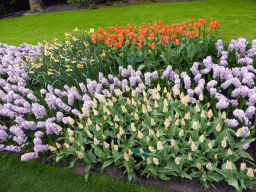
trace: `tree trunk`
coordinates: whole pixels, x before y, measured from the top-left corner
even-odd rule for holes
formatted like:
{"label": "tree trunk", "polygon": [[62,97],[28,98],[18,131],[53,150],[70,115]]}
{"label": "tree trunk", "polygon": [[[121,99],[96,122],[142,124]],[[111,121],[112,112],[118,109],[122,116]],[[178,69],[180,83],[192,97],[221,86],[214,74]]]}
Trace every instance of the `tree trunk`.
{"label": "tree trunk", "polygon": [[29,0],[30,8],[30,13],[41,13],[45,12],[46,8],[46,5],[41,1],[43,0]]}

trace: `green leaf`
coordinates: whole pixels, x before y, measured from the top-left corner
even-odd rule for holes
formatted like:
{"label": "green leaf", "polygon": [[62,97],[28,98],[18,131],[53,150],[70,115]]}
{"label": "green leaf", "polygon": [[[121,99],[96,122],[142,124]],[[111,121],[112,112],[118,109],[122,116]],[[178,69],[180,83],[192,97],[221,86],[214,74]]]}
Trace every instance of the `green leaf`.
{"label": "green leaf", "polygon": [[78,158],[77,156],[70,164],[71,165],[67,168],[72,168],[73,167],[75,162]]}
{"label": "green leaf", "polygon": [[237,180],[233,175],[232,177],[231,177],[227,180],[228,184],[234,186],[237,190],[238,192],[239,190],[239,188]]}
{"label": "green leaf", "polygon": [[100,157],[105,157],[105,155],[103,151],[101,150],[103,149],[101,149],[95,145],[94,144],[90,145],[95,149],[96,150],[94,150],[96,155]]}
{"label": "green leaf", "polygon": [[184,177],[189,179],[192,180],[191,176],[186,173],[183,171],[182,171],[180,175],[183,179]]}
{"label": "green leaf", "polygon": [[212,169],[224,176],[226,179],[227,177],[227,175],[224,171],[214,167],[212,167]]}
{"label": "green leaf", "polygon": [[115,160],[111,159],[109,160],[108,160],[104,162],[102,167],[101,170],[103,171],[105,167],[106,167],[113,163],[114,161]]}
{"label": "green leaf", "polygon": [[157,171],[155,167],[152,166],[147,169],[155,176],[157,176]]}
{"label": "green leaf", "polygon": [[241,156],[242,157],[248,158],[249,159],[253,161],[255,160],[251,157],[251,155],[244,151],[239,149],[238,149],[234,151],[236,152],[235,153]]}
{"label": "green leaf", "polygon": [[169,180],[170,178],[165,175],[167,174],[161,173],[158,175],[160,179],[161,178],[163,180]]}
{"label": "green leaf", "polygon": [[237,143],[236,143],[234,147],[237,148],[240,146],[241,146],[247,143],[252,142],[256,139],[254,138],[250,138],[252,139],[247,139],[244,141]]}
{"label": "green leaf", "polygon": [[86,184],[88,181],[88,179],[90,171],[92,167],[92,165],[87,165],[85,169],[85,176]]}
{"label": "green leaf", "polygon": [[125,159],[124,164],[124,165],[127,171],[127,173],[130,173],[130,169],[127,161]]}
{"label": "green leaf", "polygon": [[221,181],[223,178],[224,180],[223,176],[220,175],[216,173],[211,173],[208,177],[217,182]]}
{"label": "green leaf", "polygon": [[146,65],[140,65],[137,70],[137,71],[141,71],[145,66]]}
{"label": "green leaf", "polygon": [[89,158],[90,163],[95,163],[96,161],[96,157],[90,150],[87,155]]}

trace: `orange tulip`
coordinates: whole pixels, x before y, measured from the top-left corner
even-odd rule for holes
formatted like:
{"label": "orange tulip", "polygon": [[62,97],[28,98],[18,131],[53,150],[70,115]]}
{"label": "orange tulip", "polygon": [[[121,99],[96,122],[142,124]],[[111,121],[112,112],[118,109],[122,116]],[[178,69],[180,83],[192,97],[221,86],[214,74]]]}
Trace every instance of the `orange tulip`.
{"label": "orange tulip", "polygon": [[151,43],[153,44],[149,44],[150,48],[153,50],[155,50],[155,43]]}

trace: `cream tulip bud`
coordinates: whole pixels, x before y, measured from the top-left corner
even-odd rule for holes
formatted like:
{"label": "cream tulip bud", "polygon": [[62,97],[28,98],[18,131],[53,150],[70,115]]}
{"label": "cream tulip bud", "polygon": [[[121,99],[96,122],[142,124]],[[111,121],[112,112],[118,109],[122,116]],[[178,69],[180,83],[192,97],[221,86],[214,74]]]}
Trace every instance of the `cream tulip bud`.
{"label": "cream tulip bud", "polygon": [[52,146],[49,146],[50,150],[52,151],[56,151],[58,149]]}
{"label": "cream tulip bud", "polygon": [[179,94],[179,90],[175,87],[174,94],[177,96]]}
{"label": "cream tulip bud", "polygon": [[98,140],[96,140],[98,139],[94,137],[94,144],[97,145],[99,144]]}
{"label": "cream tulip bud", "polygon": [[165,105],[163,108],[163,112],[165,113],[168,112],[168,109]]}
{"label": "cream tulip bud", "polygon": [[149,136],[152,136],[153,134],[153,132],[150,128],[149,130]]}
{"label": "cream tulip bud", "polygon": [[158,108],[159,106],[157,103],[156,99],[154,103],[155,108]]}
{"label": "cream tulip bud", "polygon": [[193,129],[196,130],[198,129],[199,125],[197,121],[195,122],[193,122]]}
{"label": "cream tulip bud", "polygon": [[68,115],[68,119],[71,125],[75,124],[74,123],[74,120],[70,117]]}
{"label": "cream tulip bud", "polygon": [[172,139],[171,141],[171,145],[174,146],[175,146],[175,140]]}
{"label": "cream tulip bud", "polygon": [[254,177],[254,173],[252,168],[249,168],[247,174],[248,177]]}
{"label": "cream tulip bud", "polygon": [[152,109],[149,104],[148,106],[147,104],[147,109],[149,113]]}
{"label": "cream tulip bud", "polygon": [[203,143],[205,139],[204,135],[202,134],[199,139],[200,142]]}
{"label": "cream tulip bud", "polygon": [[156,136],[159,137],[160,137],[160,134],[158,130],[156,130]]}
{"label": "cream tulip bud", "polygon": [[64,143],[65,147],[68,148],[69,148],[69,145],[66,143]]}
{"label": "cream tulip bud", "polygon": [[153,163],[156,165],[160,164],[159,163],[158,158],[153,157]]}
{"label": "cream tulip bud", "polygon": [[148,142],[150,141],[149,137],[147,136],[146,138]]}
{"label": "cream tulip bud", "polygon": [[196,111],[196,112],[200,112],[200,109],[198,105],[196,103],[196,109],[195,107]]}
{"label": "cream tulip bud", "polygon": [[212,149],[212,145],[210,141],[209,143],[208,146],[211,150]]}
{"label": "cream tulip bud", "polygon": [[157,91],[158,93],[161,89],[160,85],[158,83],[157,85]]}
{"label": "cream tulip bud", "polygon": [[92,122],[89,116],[87,120],[88,121],[88,125],[92,125]]}
{"label": "cream tulip bud", "polygon": [[154,152],[153,148],[149,145],[148,149],[152,152]]}
{"label": "cream tulip bud", "polygon": [[130,157],[125,151],[124,155],[124,159],[127,161],[129,161]]}
{"label": "cream tulip bud", "polygon": [[90,138],[94,137],[93,136],[87,129],[87,133]]}
{"label": "cream tulip bud", "polygon": [[213,117],[212,109],[210,109],[207,114],[208,118],[211,119],[212,115]]}
{"label": "cream tulip bud", "polygon": [[221,144],[221,145],[224,149],[226,146],[226,140],[224,139]]}
{"label": "cream tulip bud", "polygon": [[129,155],[132,155],[133,153],[129,148],[128,153],[129,151]]}
{"label": "cream tulip bud", "polygon": [[126,91],[129,92],[130,90],[130,89],[126,84]]}
{"label": "cream tulip bud", "polygon": [[217,154],[216,155],[215,153],[214,158],[217,159]]}
{"label": "cream tulip bud", "polygon": [[202,110],[201,115],[202,118],[206,117],[205,116],[205,112],[206,111]]}
{"label": "cream tulip bud", "polygon": [[199,100],[202,101],[203,101],[203,94],[201,93],[199,97]]}
{"label": "cream tulip bud", "polygon": [[82,152],[78,151],[77,150],[77,154],[80,160],[81,159],[84,157],[84,156]]}
{"label": "cream tulip bud", "polygon": [[226,169],[232,170],[232,166],[231,162],[227,160]]}
{"label": "cream tulip bud", "polygon": [[241,134],[241,128],[239,128],[236,133],[235,135],[238,137],[241,137],[242,132]]}
{"label": "cream tulip bud", "polygon": [[178,118],[175,122],[175,125],[178,126],[179,124],[179,120]]}
{"label": "cream tulip bud", "polygon": [[206,167],[208,170],[212,170],[211,162],[209,162],[206,166]]}
{"label": "cream tulip bud", "polygon": [[70,136],[69,139],[69,140],[71,143],[74,142],[74,138]]}
{"label": "cream tulip bud", "polygon": [[67,128],[68,132],[69,135],[72,136],[73,136],[74,133],[73,132],[70,128]]}
{"label": "cream tulip bud", "polygon": [[167,127],[171,124],[170,123],[168,119],[167,117],[165,120],[164,126],[165,124],[165,127]]}
{"label": "cream tulip bud", "polygon": [[164,99],[164,106],[166,106],[167,108],[168,104],[167,99]]}
{"label": "cream tulip bud", "polygon": [[194,151],[198,150],[197,149],[197,148],[194,142],[192,142],[191,146],[191,150]]}
{"label": "cream tulip bud", "polygon": [[157,144],[157,148],[158,150],[162,150],[163,148],[162,142],[160,141],[158,141]]}
{"label": "cream tulip bud", "polygon": [[221,117],[225,120],[226,119],[226,115],[225,111],[223,112]]}
{"label": "cream tulip bud", "polygon": [[151,164],[151,161],[148,157],[147,160],[147,164]]}
{"label": "cream tulip bud", "polygon": [[230,155],[232,155],[232,152],[230,148],[229,148],[227,153]]}
{"label": "cream tulip bud", "polygon": [[121,107],[124,113],[128,112],[127,111],[127,108],[126,110],[125,106],[122,105]]}
{"label": "cream tulip bud", "polygon": [[137,120],[139,120],[138,114],[135,112],[134,114],[134,118]]}
{"label": "cream tulip bud", "polygon": [[144,98],[147,96],[147,92],[146,94],[145,90],[143,90],[143,94]]}
{"label": "cream tulip bud", "polygon": [[125,133],[121,126],[119,127],[120,131],[119,132],[120,136],[124,135]]}
{"label": "cream tulip bud", "polygon": [[59,147],[60,149],[61,145],[59,143],[55,142],[58,149]]}
{"label": "cream tulip bud", "polygon": [[116,145],[114,145],[114,148],[117,152],[118,150],[118,146]]}
{"label": "cream tulip bud", "polygon": [[56,125],[57,129],[61,132],[62,131],[62,127],[61,127],[58,125]]}
{"label": "cream tulip bud", "polygon": [[98,114],[98,112],[93,108],[94,115],[97,116]]}
{"label": "cream tulip bud", "polygon": [[241,166],[240,168],[243,172],[246,168],[246,163],[242,162],[244,163],[241,163]]}
{"label": "cream tulip bud", "polygon": [[109,144],[108,143],[104,141],[105,142],[103,142],[106,148],[109,148]]}
{"label": "cream tulip bud", "polygon": [[189,160],[192,160],[192,158],[190,154],[189,156]]}
{"label": "cream tulip bud", "polygon": [[190,115],[189,110],[185,115],[185,119],[188,119],[186,120],[190,119]]}
{"label": "cream tulip bud", "polygon": [[131,123],[131,130],[134,132],[136,132],[136,127],[135,129],[134,123]]}
{"label": "cream tulip bud", "polygon": [[85,150],[83,146],[81,146],[81,150],[85,151],[83,150]]}
{"label": "cream tulip bud", "polygon": [[156,125],[156,124],[153,118],[151,118],[151,124],[152,126]]}
{"label": "cream tulip bud", "polygon": [[183,125],[185,125],[185,122],[183,118],[181,121],[182,126]]}
{"label": "cream tulip bud", "polygon": [[197,165],[198,170],[199,169],[201,169],[201,164],[199,162]]}
{"label": "cream tulip bud", "polygon": [[96,130],[98,131],[102,130],[100,128],[96,123]]}
{"label": "cream tulip bud", "polygon": [[179,118],[179,115],[176,111],[175,118]]}
{"label": "cream tulip bud", "polygon": [[182,128],[179,133],[180,138],[181,137],[184,136],[184,130]]}
{"label": "cream tulip bud", "polygon": [[117,115],[115,115],[115,121],[119,122],[119,119]]}
{"label": "cream tulip bud", "polygon": [[180,163],[181,159],[178,157],[175,158],[175,162],[178,166]]}
{"label": "cream tulip bud", "polygon": [[143,137],[143,133],[142,135],[141,131],[138,131],[137,138],[142,139]]}

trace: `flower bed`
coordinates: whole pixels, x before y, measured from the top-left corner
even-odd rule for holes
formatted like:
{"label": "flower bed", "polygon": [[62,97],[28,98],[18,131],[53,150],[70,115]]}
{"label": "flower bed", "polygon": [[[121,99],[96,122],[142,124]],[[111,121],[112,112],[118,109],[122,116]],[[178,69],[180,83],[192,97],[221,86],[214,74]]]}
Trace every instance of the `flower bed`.
{"label": "flower bed", "polygon": [[[206,24],[206,20],[200,20],[194,25],[195,39],[192,31],[193,21],[191,20],[189,26],[190,33],[182,30],[186,28],[186,22],[182,23],[182,28],[177,24],[161,28],[162,20],[159,27],[154,21],[155,32],[160,35],[155,37],[152,26],[144,24],[133,35],[131,25],[127,24],[128,30],[117,25],[115,31],[120,35],[111,35],[99,28],[98,36],[93,30],[85,37],[81,35],[68,39],[73,36],[66,33],[67,40],[64,44],[60,43],[50,46],[34,46],[17,47],[3,45],[7,48],[0,48],[1,58],[0,72],[2,76],[0,84],[4,91],[0,91],[2,105],[0,113],[5,119],[0,129],[0,150],[18,151],[34,149],[34,152],[22,155],[21,160],[26,161],[38,158],[39,155],[45,155],[49,149],[55,153],[57,162],[71,155],[75,157],[70,166],[71,168],[77,159],[83,159],[88,165],[85,172],[87,181],[91,167],[97,162],[102,163],[102,169],[112,164],[125,167],[129,180],[135,177],[135,170],[144,167],[143,174],[167,180],[169,174],[192,179],[199,178],[202,185],[208,187],[215,181],[225,180],[237,190],[256,187],[254,183],[254,169],[242,163],[238,169],[235,164],[240,158],[254,160],[245,151],[255,139],[254,125],[249,120],[255,118],[255,73],[255,39],[250,50],[245,55],[246,40],[231,41],[228,51],[223,51],[222,41],[211,35],[212,27],[218,27],[218,23],[212,20],[206,34],[201,35],[200,26]],[[143,63],[138,66],[131,59],[126,64],[126,58],[137,58],[142,57]],[[49,89],[38,90],[33,86],[35,80]],[[227,119],[226,115],[232,111],[235,119]],[[6,127],[7,121],[11,122],[12,127]],[[241,59],[238,50],[246,57]],[[36,49],[45,50],[40,55]],[[33,142],[27,142],[28,138],[34,138]],[[109,27],[108,31],[113,32],[115,28]],[[22,60],[25,55],[28,65]],[[216,65],[212,60],[219,60]],[[121,45],[125,38],[125,46]],[[144,41],[145,35],[149,41]],[[19,84],[14,85],[8,82]]]}

